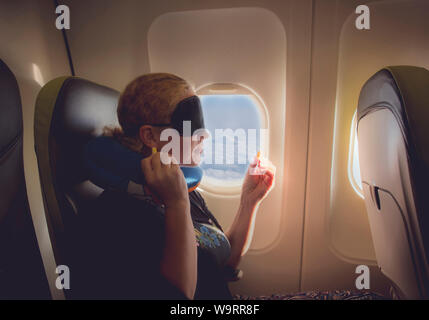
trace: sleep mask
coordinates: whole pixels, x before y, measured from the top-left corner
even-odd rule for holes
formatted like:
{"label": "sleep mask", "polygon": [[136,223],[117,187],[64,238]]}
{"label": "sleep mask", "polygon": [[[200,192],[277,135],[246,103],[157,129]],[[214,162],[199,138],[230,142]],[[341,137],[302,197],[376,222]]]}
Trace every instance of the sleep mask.
{"label": "sleep mask", "polygon": [[[162,124],[148,124],[150,125],[160,127],[171,127],[177,130],[181,136],[190,136],[195,133],[196,130],[205,128],[203,114],[200,100],[198,96],[195,95],[184,99],[179,102],[176,107],[171,116],[171,122]],[[186,128],[187,121],[190,121],[190,128]]]}

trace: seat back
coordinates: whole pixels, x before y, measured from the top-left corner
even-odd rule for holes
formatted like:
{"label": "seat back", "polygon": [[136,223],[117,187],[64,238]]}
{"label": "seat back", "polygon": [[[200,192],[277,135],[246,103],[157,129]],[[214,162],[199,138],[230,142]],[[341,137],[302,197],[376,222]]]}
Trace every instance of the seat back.
{"label": "seat back", "polygon": [[105,126],[118,126],[116,111],[119,93],[114,90],[78,77],[61,77],[48,82],[39,93],[36,101],[34,130],[35,136],[35,147],[47,218],[57,264],[69,264],[67,254],[70,238],[76,218],[103,190],[88,181],[82,159],[82,155],[85,144],[93,137],[101,135]]}
{"label": "seat back", "polygon": [[49,289],[40,253],[35,234],[27,198],[23,166],[23,130],[21,100],[18,84],[14,75],[5,63],[0,59],[0,298],[49,298]]}
{"label": "seat back", "polygon": [[360,168],[365,201],[378,264],[384,274],[391,279],[402,298],[417,299],[429,297],[429,272],[428,263],[429,233],[429,197],[427,192],[429,180],[429,71],[423,68],[407,66],[387,67],[378,72],[366,82],[361,91],[357,113],[357,127]]}

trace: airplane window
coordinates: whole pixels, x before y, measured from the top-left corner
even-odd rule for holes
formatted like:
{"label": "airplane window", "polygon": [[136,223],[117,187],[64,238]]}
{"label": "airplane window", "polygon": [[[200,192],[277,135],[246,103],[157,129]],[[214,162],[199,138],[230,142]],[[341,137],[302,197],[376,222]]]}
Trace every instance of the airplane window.
{"label": "airplane window", "polygon": [[206,184],[231,187],[241,185],[249,163],[261,148],[261,142],[265,137],[263,118],[261,114],[262,107],[256,96],[244,88],[228,89],[221,89],[212,85],[211,88],[206,88],[198,92],[200,97],[204,115],[205,125],[210,133],[210,137],[205,141],[203,161],[201,166],[204,171],[204,175],[206,179]]}
{"label": "airplane window", "polygon": [[360,171],[359,160],[358,145],[358,141],[356,132],[357,122],[357,114],[355,111],[352,121],[350,139],[349,153],[348,170],[349,179],[351,184],[353,188],[359,196],[363,198],[363,191],[361,178]]}

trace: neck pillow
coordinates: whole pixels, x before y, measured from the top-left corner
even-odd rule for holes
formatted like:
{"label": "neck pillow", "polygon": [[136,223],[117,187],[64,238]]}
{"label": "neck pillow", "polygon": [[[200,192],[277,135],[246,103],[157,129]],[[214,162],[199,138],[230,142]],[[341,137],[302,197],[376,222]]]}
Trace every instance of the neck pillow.
{"label": "neck pillow", "polygon": [[[118,190],[127,191],[130,181],[145,186],[145,180],[141,168],[141,161],[144,157],[141,154],[129,149],[111,137],[102,136],[90,140],[85,147],[83,158],[84,165],[87,171],[89,180],[103,189]],[[188,191],[190,192],[196,189],[200,183],[203,175],[203,170],[199,167],[188,167],[182,166],[181,168],[188,186]]]}

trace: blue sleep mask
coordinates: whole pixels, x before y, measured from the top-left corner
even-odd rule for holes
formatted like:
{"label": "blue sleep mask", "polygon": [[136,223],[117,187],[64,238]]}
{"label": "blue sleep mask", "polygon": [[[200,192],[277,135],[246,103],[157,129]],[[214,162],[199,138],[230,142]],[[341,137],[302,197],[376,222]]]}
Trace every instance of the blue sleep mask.
{"label": "blue sleep mask", "polygon": [[[120,143],[112,137],[101,136],[90,140],[85,147],[83,158],[84,164],[87,171],[89,180],[103,189],[111,190],[113,189],[127,191],[130,181],[142,185],[146,183],[141,168],[141,161],[144,157],[139,153],[131,150]],[[203,174],[201,167],[195,167],[180,167],[184,175],[188,188],[189,193],[197,188],[201,181]]]}

